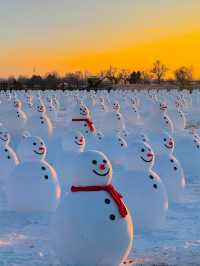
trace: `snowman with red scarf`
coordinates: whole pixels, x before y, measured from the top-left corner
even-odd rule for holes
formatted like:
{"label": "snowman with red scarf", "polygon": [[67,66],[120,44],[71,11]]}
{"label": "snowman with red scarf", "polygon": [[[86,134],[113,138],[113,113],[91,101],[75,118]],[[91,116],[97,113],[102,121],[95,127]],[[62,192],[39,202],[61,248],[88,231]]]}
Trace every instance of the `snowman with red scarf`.
{"label": "snowman with red scarf", "polygon": [[52,238],[54,249],[62,265],[75,265],[73,266],[83,265],[92,266],[97,265],[102,266],[106,265],[113,266],[121,265],[124,260],[126,260],[132,246],[133,234],[133,227],[131,218],[127,209],[123,202],[122,197],[111,184],[112,174],[112,167],[108,159],[103,153],[96,151],[88,151],[80,154],[76,162],[78,166],[76,169],[73,182],[73,186],[71,188],[71,192],[61,199],[61,203],[56,212],[52,230],[53,233]]}
{"label": "snowman with red scarf", "polygon": [[92,120],[90,112],[88,108],[82,102],[77,104],[73,111],[72,117],[70,125],[71,130],[76,131],[80,131],[86,138],[87,140],[87,136],[89,138],[91,134],[95,134],[96,130],[96,129]]}

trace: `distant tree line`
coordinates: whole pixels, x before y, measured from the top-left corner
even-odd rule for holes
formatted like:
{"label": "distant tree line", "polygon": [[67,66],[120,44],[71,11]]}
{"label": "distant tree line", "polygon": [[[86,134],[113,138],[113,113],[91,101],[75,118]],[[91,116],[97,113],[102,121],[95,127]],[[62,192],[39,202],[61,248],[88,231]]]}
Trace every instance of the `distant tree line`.
{"label": "distant tree line", "polygon": [[79,71],[68,73],[61,77],[57,72],[50,72],[43,76],[35,74],[30,77],[22,76],[17,77],[19,78],[11,77],[7,78],[7,85],[15,89],[78,89],[82,88],[85,89],[89,88],[96,89],[100,87],[106,86],[115,87],[116,85],[141,84],[147,84],[156,83],[160,84],[166,82],[172,82],[182,87],[188,86],[193,80],[193,73],[192,68],[182,66],[174,70],[174,79],[170,81],[166,79],[166,75],[169,70],[169,68],[159,60],[156,60],[153,64],[150,70],[146,71],[137,70],[131,71],[127,69],[119,69],[112,66],[105,70],[99,73],[94,76],[87,72],[84,73]]}

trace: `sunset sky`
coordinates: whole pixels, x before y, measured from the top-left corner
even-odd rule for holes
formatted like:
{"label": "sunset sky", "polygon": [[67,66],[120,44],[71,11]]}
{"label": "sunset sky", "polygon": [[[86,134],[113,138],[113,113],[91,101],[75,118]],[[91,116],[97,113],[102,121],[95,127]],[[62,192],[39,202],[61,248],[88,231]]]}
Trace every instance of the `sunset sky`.
{"label": "sunset sky", "polygon": [[56,0],[0,0],[0,77],[23,74],[32,75],[34,67],[37,74],[43,74],[49,71],[57,71],[62,74],[68,71],[78,70],[96,72],[112,65],[120,68],[139,69],[148,69],[154,60],[159,58],[172,69],[182,65],[194,67],[196,77],[200,77],[200,0]]}

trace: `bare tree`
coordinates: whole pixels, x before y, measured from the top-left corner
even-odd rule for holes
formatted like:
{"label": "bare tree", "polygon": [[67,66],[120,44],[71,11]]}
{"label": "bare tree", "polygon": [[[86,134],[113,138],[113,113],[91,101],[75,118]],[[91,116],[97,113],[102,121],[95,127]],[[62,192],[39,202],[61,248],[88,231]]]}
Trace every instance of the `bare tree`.
{"label": "bare tree", "polygon": [[162,80],[166,74],[166,73],[168,70],[167,66],[164,64],[162,64],[160,60],[156,60],[153,64],[153,66],[151,70],[151,72],[157,80],[158,83],[160,84]]}
{"label": "bare tree", "polygon": [[106,72],[106,78],[110,80],[114,85],[117,85],[122,79],[122,74],[117,68],[110,66],[110,67]]}
{"label": "bare tree", "polygon": [[127,69],[122,69],[120,70],[121,74],[121,79],[123,82],[125,86],[129,81],[130,75],[131,74],[129,70]]}
{"label": "bare tree", "polygon": [[150,84],[151,82],[153,77],[151,71],[150,72],[148,71],[141,71],[141,79],[144,84]]}
{"label": "bare tree", "polygon": [[174,75],[178,83],[182,86],[188,85],[189,82],[193,80],[193,72],[192,68],[188,68],[188,67],[183,66],[179,68],[174,71]]}

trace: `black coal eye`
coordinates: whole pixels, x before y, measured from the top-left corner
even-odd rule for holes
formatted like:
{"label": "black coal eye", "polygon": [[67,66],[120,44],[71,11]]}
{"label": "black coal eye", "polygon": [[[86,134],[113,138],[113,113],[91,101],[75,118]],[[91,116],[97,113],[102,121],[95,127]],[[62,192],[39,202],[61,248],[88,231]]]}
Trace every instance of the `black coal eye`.
{"label": "black coal eye", "polygon": [[165,137],[164,139],[165,143],[167,140]]}
{"label": "black coal eye", "polygon": [[98,161],[94,160],[93,159],[92,164],[96,164],[95,165],[98,163],[96,162]]}
{"label": "black coal eye", "polygon": [[39,143],[42,145],[43,145],[43,142]]}
{"label": "black coal eye", "polygon": [[142,147],[141,152],[144,152],[146,150],[143,148]]}
{"label": "black coal eye", "polygon": [[76,135],[75,139],[77,140],[78,138]]}
{"label": "black coal eye", "polygon": [[34,146],[38,144],[36,143],[35,141],[33,144]]}
{"label": "black coal eye", "polygon": [[122,146],[123,146],[122,142],[121,145]]}
{"label": "black coal eye", "polygon": [[107,161],[105,160],[103,160],[103,163],[107,164]]}

